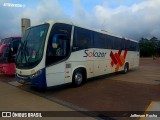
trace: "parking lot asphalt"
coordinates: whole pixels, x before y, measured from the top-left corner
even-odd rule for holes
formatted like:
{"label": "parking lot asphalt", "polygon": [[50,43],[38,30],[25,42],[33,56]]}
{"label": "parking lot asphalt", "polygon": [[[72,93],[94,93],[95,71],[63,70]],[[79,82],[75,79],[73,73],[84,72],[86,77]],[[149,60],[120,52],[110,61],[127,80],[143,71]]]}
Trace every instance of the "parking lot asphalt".
{"label": "parking lot asphalt", "polygon": [[[85,119],[89,120],[93,120],[96,119],[89,116],[79,112],[76,112],[75,110],[65,106],[49,100],[45,98],[38,96],[29,92],[23,91],[23,90],[0,81],[0,110],[2,115],[2,112],[19,112],[17,113],[26,112],[33,112],[37,113],[42,112],[42,113],[46,111],[46,113],[47,113],[51,111],[53,112],[50,114],[57,114],[55,113],[61,114],[61,112],[63,113],[62,116],[58,115],[53,115],[53,117],[44,117],[45,120],[52,119],[56,119],[64,120],[62,119],[75,120],[81,120],[82,116]],[[16,119],[15,114],[12,117],[14,118],[7,118],[10,119]],[[71,114],[73,114],[73,118],[72,115],[67,115],[68,113]],[[0,118],[1,119],[8,119],[6,118]],[[36,119],[34,118],[28,118],[31,119]],[[22,118],[25,119],[27,118]],[[48,116],[47,114],[46,116]],[[55,117],[56,116],[58,117]]]}
{"label": "parking lot asphalt", "polygon": [[[71,109],[78,110],[86,110],[91,111],[98,112],[102,111],[102,115],[104,115],[108,116],[107,112],[112,111],[145,111],[148,107],[152,101],[160,101],[160,94],[159,96],[160,90],[160,58],[154,60],[151,58],[141,58],[140,61],[140,67],[129,71],[127,74],[123,74],[119,73],[108,75],[102,78],[98,78],[89,80],[86,84],[80,87],[76,88],[74,88],[70,85],[66,85],[59,87],[55,87],[51,88],[46,91],[38,91],[29,87],[30,86],[24,86],[19,89],[19,87],[14,87],[19,91],[27,92],[27,94],[32,94],[32,96],[28,95],[27,98],[33,96],[39,97],[44,99],[45,100],[49,100],[51,103],[54,102],[59,105],[61,105]],[[11,83],[9,82],[15,81],[14,77],[12,77],[0,76],[0,77],[2,84]],[[7,93],[6,88],[2,88],[4,89],[3,93],[1,97]],[[5,107],[5,102],[2,101],[2,102]],[[40,111],[44,108],[39,108]],[[20,97],[22,97],[20,93]],[[32,106],[31,109],[32,111]],[[132,118],[135,119],[137,118]]]}

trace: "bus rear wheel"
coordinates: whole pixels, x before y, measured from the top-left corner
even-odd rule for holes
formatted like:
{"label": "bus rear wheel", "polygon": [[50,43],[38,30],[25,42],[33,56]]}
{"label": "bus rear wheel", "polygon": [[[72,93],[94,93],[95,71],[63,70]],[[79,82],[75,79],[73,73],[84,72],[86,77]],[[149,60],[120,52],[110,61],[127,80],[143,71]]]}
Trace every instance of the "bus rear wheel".
{"label": "bus rear wheel", "polygon": [[127,62],[124,67],[123,73],[127,73],[129,70],[129,66]]}
{"label": "bus rear wheel", "polygon": [[79,70],[76,70],[73,75],[73,79],[72,82],[75,87],[77,87],[81,86],[84,81],[85,77],[84,76],[83,71]]}

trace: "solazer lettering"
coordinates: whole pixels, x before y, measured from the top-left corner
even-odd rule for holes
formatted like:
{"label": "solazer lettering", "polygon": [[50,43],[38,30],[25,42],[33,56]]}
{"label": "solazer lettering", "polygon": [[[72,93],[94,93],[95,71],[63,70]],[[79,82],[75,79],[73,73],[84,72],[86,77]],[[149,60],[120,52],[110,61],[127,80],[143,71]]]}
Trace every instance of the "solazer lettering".
{"label": "solazer lettering", "polygon": [[94,50],[92,51],[86,50],[84,51],[85,55],[82,57],[105,57],[106,55],[106,53],[104,52],[98,52]]}

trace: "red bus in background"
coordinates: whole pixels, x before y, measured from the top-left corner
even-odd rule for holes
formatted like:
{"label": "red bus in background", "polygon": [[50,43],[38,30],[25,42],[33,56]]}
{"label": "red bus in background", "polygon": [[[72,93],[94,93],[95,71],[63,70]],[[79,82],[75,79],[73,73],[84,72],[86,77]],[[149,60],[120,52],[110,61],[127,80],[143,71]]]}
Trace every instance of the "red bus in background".
{"label": "red bus in background", "polygon": [[15,74],[15,58],[18,48],[19,44],[21,40],[21,37],[19,36],[14,36],[16,37],[11,37],[5,38],[1,40],[0,41],[0,74],[13,75]]}

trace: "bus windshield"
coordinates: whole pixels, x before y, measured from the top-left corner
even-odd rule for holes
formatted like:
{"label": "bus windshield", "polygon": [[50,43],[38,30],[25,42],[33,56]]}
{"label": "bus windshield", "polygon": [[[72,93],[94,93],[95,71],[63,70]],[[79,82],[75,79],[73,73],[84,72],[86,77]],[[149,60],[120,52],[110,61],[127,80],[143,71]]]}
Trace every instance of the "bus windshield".
{"label": "bus windshield", "polygon": [[49,25],[50,24],[42,24],[44,25],[35,26],[37,27],[32,27],[27,30],[26,31],[21,41],[20,47],[19,48],[19,52],[17,54],[16,62],[16,66],[19,68],[31,68],[35,66],[41,61],[43,54],[43,50],[46,36],[48,31]]}
{"label": "bus windshield", "polygon": [[16,58],[14,56],[16,55],[19,44],[21,37],[9,37],[11,38],[6,38],[1,40],[0,47],[0,62],[3,63],[1,62],[6,63],[10,63],[14,62],[14,58]]}

